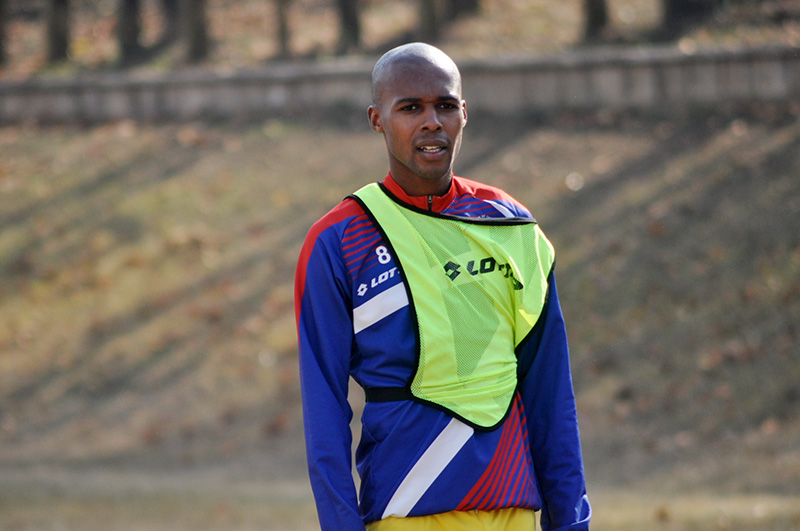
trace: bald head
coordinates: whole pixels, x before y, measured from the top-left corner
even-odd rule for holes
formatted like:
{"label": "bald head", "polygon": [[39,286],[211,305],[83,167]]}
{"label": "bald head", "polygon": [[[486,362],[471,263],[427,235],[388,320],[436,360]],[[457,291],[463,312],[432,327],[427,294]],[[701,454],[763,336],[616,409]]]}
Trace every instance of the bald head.
{"label": "bald head", "polygon": [[378,105],[384,88],[393,81],[399,72],[408,73],[417,70],[421,75],[427,68],[433,68],[450,74],[457,82],[459,96],[461,89],[461,77],[457,66],[449,56],[436,47],[423,43],[410,43],[395,48],[385,53],[377,62],[372,73],[372,94],[373,104]]}

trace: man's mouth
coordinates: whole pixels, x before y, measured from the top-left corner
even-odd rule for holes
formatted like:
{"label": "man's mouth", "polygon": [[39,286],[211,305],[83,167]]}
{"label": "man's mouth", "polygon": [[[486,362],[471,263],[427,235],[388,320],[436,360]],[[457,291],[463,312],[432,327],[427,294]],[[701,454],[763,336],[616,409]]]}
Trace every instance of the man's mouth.
{"label": "man's mouth", "polygon": [[417,147],[418,150],[424,152],[422,153],[427,153],[434,154],[443,152],[447,148],[443,145],[439,144],[428,144],[426,145],[424,144]]}

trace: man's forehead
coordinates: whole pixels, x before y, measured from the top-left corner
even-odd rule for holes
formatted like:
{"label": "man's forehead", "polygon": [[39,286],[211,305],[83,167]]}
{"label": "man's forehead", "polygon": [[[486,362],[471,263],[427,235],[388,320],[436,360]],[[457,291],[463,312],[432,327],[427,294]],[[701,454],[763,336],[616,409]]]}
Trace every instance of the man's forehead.
{"label": "man's forehead", "polygon": [[394,62],[386,67],[377,81],[379,91],[386,93],[390,92],[396,96],[403,94],[406,98],[423,97],[430,97],[433,92],[439,97],[446,98],[460,98],[460,81],[458,72],[443,68],[439,65],[424,61],[403,60]]}

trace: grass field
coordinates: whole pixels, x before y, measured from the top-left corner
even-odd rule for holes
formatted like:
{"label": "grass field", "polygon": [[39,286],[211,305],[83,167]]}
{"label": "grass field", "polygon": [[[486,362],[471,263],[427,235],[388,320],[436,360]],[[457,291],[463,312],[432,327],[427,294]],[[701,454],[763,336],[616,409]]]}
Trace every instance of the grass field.
{"label": "grass field", "polygon": [[[122,123],[96,128],[0,129],[2,189],[0,247],[0,344],[1,434],[0,528],[88,528],[93,520],[122,528],[255,528],[268,521],[288,529],[313,528],[302,454],[291,289],[294,264],[305,230],[321,213],[362,182],[380,178],[384,170],[381,139],[362,124],[335,125],[321,118],[304,123],[141,125]],[[589,483],[596,503],[598,529],[641,529],[641,518],[655,529],[728,529],[757,524],[759,529],[792,529],[798,519],[798,379],[796,322],[800,316],[800,184],[796,178],[800,123],[790,107],[734,116],[677,117],[671,121],[609,116],[500,121],[472,116],[458,173],[500,184],[529,205],[558,249],[561,296],[571,338],[574,372]]]}

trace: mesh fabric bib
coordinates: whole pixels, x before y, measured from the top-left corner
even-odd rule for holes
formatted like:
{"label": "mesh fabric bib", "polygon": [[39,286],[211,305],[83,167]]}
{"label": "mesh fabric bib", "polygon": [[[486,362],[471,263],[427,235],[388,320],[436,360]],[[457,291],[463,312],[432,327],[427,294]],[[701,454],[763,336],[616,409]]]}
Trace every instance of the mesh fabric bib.
{"label": "mesh fabric bib", "polygon": [[468,218],[431,213],[402,203],[377,184],[370,184],[353,194],[379,228],[389,245],[405,284],[418,332],[418,360],[415,373],[406,387],[412,398],[445,410],[477,429],[492,429],[502,422],[510,407],[517,384],[517,361],[515,349],[532,330],[542,311],[547,293],[547,279],[554,261],[553,249],[534,220],[522,218]]}

